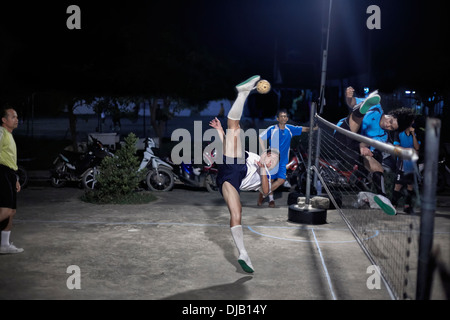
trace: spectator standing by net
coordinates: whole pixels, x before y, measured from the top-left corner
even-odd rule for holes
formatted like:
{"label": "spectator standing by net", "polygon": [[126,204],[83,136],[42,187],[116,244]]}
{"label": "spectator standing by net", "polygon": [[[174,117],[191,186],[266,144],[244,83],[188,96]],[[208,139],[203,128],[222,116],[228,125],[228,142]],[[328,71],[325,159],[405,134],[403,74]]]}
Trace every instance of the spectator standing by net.
{"label": "spectator standing by net", "polygon": [[[403,196],[401,191],[405,185],[407,189],[406,191],[407,193],[405,200],[404,207],[404,212],[409,214],[412,213],[413,207],[412,201],[414,194],[414,165],[413,161],[409,160],[404,160],[398,157],[397,164],[396,176],[392,200],[392,204],[396,209],[398,204],[399,199]],[[404,131],[399,133],[398,136],[399,146],[406,148],[412,148],[418,153],[420,148],[420,143],[417,139],[413,125],[412,125]]]}
{"label": "spectator standing by net", "polygon": [[[269,195],[269,208],[275,208],[275,202],[273,196],[273,191],[283,185],[286,180],[286,166],[289,161],[289,156],[291,140],[294,136],[299,136],[304,132],[310,132],[310,127],[295,126],[286,123],[289,121],[287,110],[283,109],[278,111],[277,118],[278,124],[272,125],[260,134],[260,146],[264,149],[266,144],[262,141],[270,141],[267,145],[280,151],[280,161],[278,171],[277,173],[272,174],[272,191]],[[264,200],[263,196],[260,192],[257,205],[261,206]]]}
{"label": "spectator standing by net", "polygon": [[18,124],[18,116],[15,110],[9,107],[5,107],[1,112],[1,119],[2,123],[0,127],[0,222],[8,220],[7,226],[1,232],[1,237],[0,254],[10,254],[24,252],[23,248],[16,248],[10,240],[10,235],[14,217],[16,213],[17,198],[17,194],[21,189],[18,177],[15,172],[18,170],[17,161],[17,148],[12,134],[13,130],[17,128]]}

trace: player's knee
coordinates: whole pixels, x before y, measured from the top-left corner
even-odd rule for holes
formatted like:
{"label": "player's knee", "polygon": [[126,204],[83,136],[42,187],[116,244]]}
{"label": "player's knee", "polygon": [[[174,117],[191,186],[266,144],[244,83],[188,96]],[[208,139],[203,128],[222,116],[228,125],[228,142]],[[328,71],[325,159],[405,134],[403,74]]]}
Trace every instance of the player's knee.
{"label": "player's knee", "polygon": [[286,181],[286,176],[283,177],[283,176],[279,177],[278,177],[277,181],[276,179],[277,183],[282,184]]}
{"label": "player's knee", "polygon": [[16,210],[15,209],[5,208],[0,208],[0,215],[1,219],[6,219],[11,217],[15,214]]}
{"label": "player's knee", "polygon": [[242,225],[241,224],[241,215],[240,213],[236,213],[230,212],[230,226]]}

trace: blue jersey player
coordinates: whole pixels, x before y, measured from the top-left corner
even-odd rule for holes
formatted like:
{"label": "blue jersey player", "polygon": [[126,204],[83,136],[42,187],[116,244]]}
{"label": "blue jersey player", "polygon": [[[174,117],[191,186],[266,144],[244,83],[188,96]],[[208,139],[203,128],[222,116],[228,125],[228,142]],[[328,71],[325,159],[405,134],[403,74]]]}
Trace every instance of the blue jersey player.
{"label": "blue jersey player", "polygon": [[[414,163],[410,160],[403,160],[399,158],[397,161],[397,165],[396,178],[395,182],[393,195],[392,199],[392,203],[396,208],[399,200],[402,196],[401,191],[406,184],[407,193],[404,205],[404,212],[409,214],[412,213],[412,200],[414,193]],[[420,148],[420,143],[417,139],[415,133],[415,129],[412,125],[404,131],[398,134],[398,143],[401,147],[408,148],[413,148],[418,152]]]}
{"label": "blue jersey player", "polygon": [[[388,133],[392,131],[403,131],[410,126],[414,118],[414,113],[412,109],[406,108],[398,108],[386,114],[379,103],[381,99],[376,91],[370,94],[364,99],[353,98],[353,91],[351,87],[347,89],[347,103],[353,112],[342,122],[340,126],[351,131],[368,137],[372,139],[387,143],[389,137]],[[364,143],[359,143],[359,152],[365,167],[371,174],[374,185],[378,194],[374,199],[381,208],[388,214],[395,215],[396,211],[394,207],[386,196],[384,185],[384,170],[382,164],[383,155],[380,151]],[[342,135],[335,137],[348,145],[352,144],[345,140],[352,140]]]}
{"label": "blue jersey player", "polygon": [[[289,155],[291,140],[294,136],[299,136],[304,132],[309,132],[311,127],[294,126],[287,123],[289,119],[286,109],[278,110],[277,119],[278,123],[269,127],[260,134],[261,144],[262,148],[264,148],[266,144],[262,141],[269,141],[268,145],[272,148],[278,149],[280,153],[280,157],[278,171],[272,174],[271,173],[272,185],[271,192],[269,195],[269,207],[274,208],[275,204],[272,192],[282,185],[283,185],[286,180],[286,166],[289,162]],[[257,205],[261,206],[264,200],[263,194],[260,192]]]}

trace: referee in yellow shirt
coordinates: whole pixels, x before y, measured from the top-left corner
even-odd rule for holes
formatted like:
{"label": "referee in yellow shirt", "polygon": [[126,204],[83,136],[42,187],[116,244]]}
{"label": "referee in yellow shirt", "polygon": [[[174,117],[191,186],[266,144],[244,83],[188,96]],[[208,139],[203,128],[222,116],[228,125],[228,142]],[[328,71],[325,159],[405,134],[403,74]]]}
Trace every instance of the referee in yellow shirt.
{"label": "referee in yellow shirt", "polygon": [[12,131],[18,127],[18,116],[16,111],[10,107],[4,107],[0,112],[1,119],[0,136],[0,222],[9,219],[8,223],[5,229],[1,231],[0,254],[22,253],[24,249],[15,247],[10,240],[10,236],[13,218],[16,212],[17,196],[17,192],[20,192],[20,185],[16,172],[18,168],[17,163],[17,150]]}

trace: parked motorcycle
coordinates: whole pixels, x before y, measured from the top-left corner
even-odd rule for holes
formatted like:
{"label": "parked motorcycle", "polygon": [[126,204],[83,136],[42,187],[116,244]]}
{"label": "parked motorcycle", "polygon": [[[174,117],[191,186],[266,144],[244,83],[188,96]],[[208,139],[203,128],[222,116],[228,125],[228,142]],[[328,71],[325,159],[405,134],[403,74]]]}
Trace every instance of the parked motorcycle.
{"label": "parked motorcycle", "polygon": [[148,170],[146,177],[146,183],[149,190],[156,191],[171,191],[176,181],[179,181],[187,185],[197,187],[204,187],[210,192],[214,192],[218,190],[216,182],[217,170],[214,160],[214,153],[208,155],[205,151],[203,157],[206,164],[201,167],[195,167],[191,164],[182,163],[178,165],[174,163],[169,159],[163,160],[155,154],[154,149],[156,146],[152,138],[147,138],[145,142],[146,148],[140,165],[139,170]]}
{"label": "parked motorcycle", "polygon": [[98,167],[103,159],[108,156],[114,156],[99,140],[91,136],[92,144],[89,145],[86,153],[78,153],[65,150],[57,156],[53,163],[53,168],[50,170],[51,174],[51,185],[58,188],[65,186],[69,182],[80,182],[83,188],[94,189],[97,181],[96,178],[99,171]]}
{"label": "parked motorcycle", "polygon": [[203,153],[203,160],[205,164],[202,171],[206,173],[205,181],[205,185],[206,189],[210,192],[216,192],[218,191],[217,180],[218,170],[217,166],[215,162],[215,159],[217,155],[215,149],[214,149],[210,152],[209,152],[205,149]]}
{"label": "parked motorcycle", "polygon": [[[341,163],[337,160],[326,160],[320,157],[319,162],[319,172],[327,185],[336,188],[351,188],[356,185],[359,188],[365,191],[370,191],[369,183],[365,177],[359,172],[359,167],[356,165],[349,169],[341,169]],[[292,185],[296,185],[296,189],[304,193],[306,192],[307,166],[308,153],[304,149],[302,145],[298,144],[297,148],[291,149],[293,156],[287,166],[287,180]],[[312,185],[313,192],[316,192],[315,187]]]}
{"label": "parked motorcycle", "polygon": [[184,184],[189,186],[202,188],[206,188],[208,192],[214,192],[218,191],[217,183],[216,182],[218,171],[214,160],[215,156],[215,149],[210,154],[205,150],[203,154],[203,159],[204,163],[200,166],[195,166],[191,164],[182,162],[180,165],[176,165],[170,162],[174,168],[175,178]]}
{"label": "parked motorcycle", "polygon": [[146,177],[146,184],[148,188],[153,191],[169,191],[173,188],[174,184],[174,175],[172,166],[166,162],[156,155],[153,150],[156,146],[155,141],[151,138],[147,138],[145,142],[146,148],[144,152],[143,158],[140,165],[139,170],[148,170]]}
{"label": "parked motorcycle", "polygon": [[291,148],[290,152],[291,156],[289,163],[286,166],[286,180],[283,187],[290,188],[294,185],[298,190],[299,184],[299,180],[302,173],[306,172],[306,163],[304,159],[306,155],[300,145],[296,148]]}

